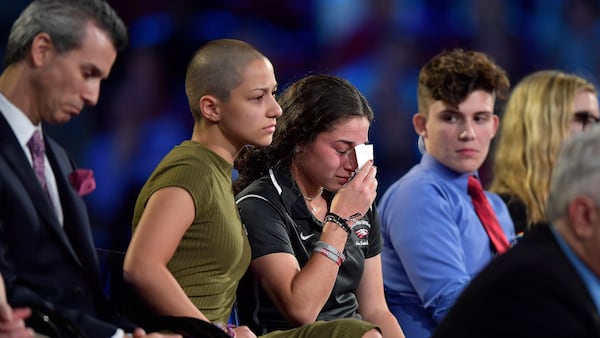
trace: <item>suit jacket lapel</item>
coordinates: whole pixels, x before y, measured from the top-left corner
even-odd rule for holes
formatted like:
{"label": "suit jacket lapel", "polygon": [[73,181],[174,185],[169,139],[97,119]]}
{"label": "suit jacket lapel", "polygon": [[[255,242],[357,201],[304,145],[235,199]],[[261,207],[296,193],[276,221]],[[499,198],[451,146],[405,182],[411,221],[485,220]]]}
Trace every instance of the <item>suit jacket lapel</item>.
{"label": "suit jacket lapel", "polygon": [[63,210],[64,222],[64,231],[70,239],[70,243],[75,250],[84,267],[91,272],[97,273],[98,269],[98,263],[85,204],[81,197],[75,192],[68,179],[68,175],[75,169],[75,166],[61,147],[49,137],[45,136],[46,144],[46,154],[53,170],[57,185]]}
{"label": "suit jacket lapel", "polygon": [[38,182],[32,167],[26,157],[14,133],[5,118],[0,113],[0,156],[4,157],[8,165],[12,168],[16,175],[22,183],[30,197],[34,206],[43,222],[55,233],[58,238],[66,247],[80,265],[81,263],[69,241],[57,218],[50,201],[41,186]]}

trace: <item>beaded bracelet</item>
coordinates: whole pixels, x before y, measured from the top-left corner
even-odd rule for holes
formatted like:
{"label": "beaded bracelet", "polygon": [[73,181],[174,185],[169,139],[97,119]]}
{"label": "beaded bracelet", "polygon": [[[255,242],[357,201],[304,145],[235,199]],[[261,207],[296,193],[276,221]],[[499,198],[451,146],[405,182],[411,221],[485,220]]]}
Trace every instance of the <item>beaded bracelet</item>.
{"label": "beaded bracelet", "polygon": [[324,249],[334,254],[339,258],[340,258],[343,263],[346,259],[346,257],[343,252],[341,252],[334,247],[322,241],[317,241],[315,245],[315,247],[319,247]]}
{"label": "beaded bracelet", "polygon": [[324,222],[332,222],[336,224],[342,228],[346,233],[350,235],[351,233],[351,229],[348,224],[348,220],[334,213],[330,212],[328,212],[324,218]]}

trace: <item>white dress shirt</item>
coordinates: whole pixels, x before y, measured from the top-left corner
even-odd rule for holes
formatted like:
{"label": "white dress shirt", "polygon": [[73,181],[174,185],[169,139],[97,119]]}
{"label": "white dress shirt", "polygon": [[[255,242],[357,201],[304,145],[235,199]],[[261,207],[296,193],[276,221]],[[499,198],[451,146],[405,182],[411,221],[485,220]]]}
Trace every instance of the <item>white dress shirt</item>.
{"label": "white dress shirt", "polygon": [[[32,156],[27,143],[31,138],[35,130],[40,130],[43,139],[43,135],[41,123],[37,126],[32,123],[27,116],[9,101],[8,101],[4,95],[0,93],[0,110],[4,117],[7,121],[17,138],[31,166],[33,166]],[[63,225],[63,214],[55,176],[48,160],[47,155],[44,155],[44,170],[49,196],[58,220],[59,224]]]}

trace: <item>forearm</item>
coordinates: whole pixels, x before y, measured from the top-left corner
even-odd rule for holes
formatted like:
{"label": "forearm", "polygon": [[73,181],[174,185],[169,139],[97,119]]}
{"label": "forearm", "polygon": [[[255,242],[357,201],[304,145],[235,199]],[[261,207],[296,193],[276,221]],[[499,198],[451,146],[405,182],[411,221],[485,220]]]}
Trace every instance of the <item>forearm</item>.
{"label": "forearm", "polygon": [[365,260],[363,275],[359,286],[355,291],[359,306],[358,311],[364,320],[370,322],[379,326],[382,331],[384,337],[404,337],[402,330],[399,325],[397,320],[390,311],[386,303],[383,287],[383,282],[381,262],[381,255],[378,254]]}
{"label": "forearm", "polygon": [[209,321],[200,310],[195,307],[166,266],[157,264],[138,264],[137,268],[123,271],[125,278],[134,288],[139,296],[153,308],[157,313],[172,316],[183,316],[197,318],[205,321]]}
{"label": "forearm", "polygon": [[[310,258],[306,264],[294,277],[291,284],[288,297],[284,300],[285,304],[286,312],[292,321],[302,324],[313,322],[321,311],[331,294],[337,278],[338,277],[339,267],[333,260],[318,252],[312,252]],[[347,235],[343,229],[332,223],[326,223],[319,240],[335,248],[338,252],[343,253]]]}
{"label": "forearm", "polygon": [[378,325],[381,330],[384,337],[404,338],[403,332],[397,320],[391,313],[389,310],[385,309],[385,310],[378,311],[368,314],[361,314],[364,320],[373,324]]}

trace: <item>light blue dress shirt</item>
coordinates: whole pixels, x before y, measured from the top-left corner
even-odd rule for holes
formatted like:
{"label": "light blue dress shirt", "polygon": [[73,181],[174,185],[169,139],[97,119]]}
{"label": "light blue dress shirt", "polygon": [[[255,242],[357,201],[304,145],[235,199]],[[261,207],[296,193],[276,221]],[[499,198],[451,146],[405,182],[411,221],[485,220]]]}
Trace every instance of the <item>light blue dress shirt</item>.
{"label": "light blue dress shirt", "polygon": [[[398,320],[407,338],[429,337],[467,284],[495,256],[488,236],[475,211],[467,191],[468,175],[477,173],[459,174],[449,169],[425,152],[421,161],[387,190],[380,201],[379,208],[384,244],[381,256],[382,260],[385,295],[389,307]],[[499,196],[486,192],[487,197],[509,241],[514,239],[514,227],[506,206]]]}

